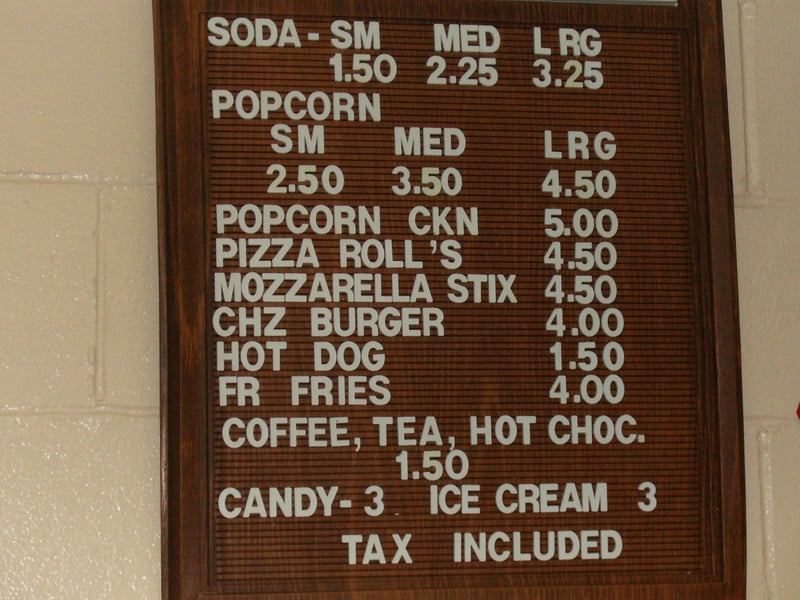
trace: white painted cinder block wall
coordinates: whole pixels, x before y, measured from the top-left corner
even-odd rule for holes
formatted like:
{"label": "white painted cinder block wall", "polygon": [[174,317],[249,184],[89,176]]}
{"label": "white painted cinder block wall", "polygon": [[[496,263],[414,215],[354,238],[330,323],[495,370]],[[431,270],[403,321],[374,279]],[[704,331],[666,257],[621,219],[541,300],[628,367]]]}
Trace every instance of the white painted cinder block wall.
{"label": "white painted cinder block wall", "polygon": [[[3,48],[0,71],[0,333],[0,599],[158,599],[160,594],[159,437],[155,121],[151,0],[4,0],[0,30]],[[800,93],[800,2],[796,0],[724,0],[739,263],[746,448],[749,600],[800,599],[800,422],[794,413],[800,397],[800,116],[796,107]]]}

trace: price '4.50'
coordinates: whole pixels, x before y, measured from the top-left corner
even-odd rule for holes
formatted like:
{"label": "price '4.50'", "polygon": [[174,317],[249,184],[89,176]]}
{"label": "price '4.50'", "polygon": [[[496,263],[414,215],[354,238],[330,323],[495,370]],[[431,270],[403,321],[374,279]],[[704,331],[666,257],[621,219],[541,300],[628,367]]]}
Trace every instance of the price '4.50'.
{"label": "price '4.50'", "polygon": [[554,198],[574,196],[581,199],[588,199],[596,196],[603,199],[609,199],[614,196],[617,186],[616,178],[610,170],[604,169],[594,173],[590,170],[575,170],[574,175],[574,181],[571,188],[562,186],[560,174],[557,169],[552,169],[547,174],[541,185],[542,192],[550,194]]}

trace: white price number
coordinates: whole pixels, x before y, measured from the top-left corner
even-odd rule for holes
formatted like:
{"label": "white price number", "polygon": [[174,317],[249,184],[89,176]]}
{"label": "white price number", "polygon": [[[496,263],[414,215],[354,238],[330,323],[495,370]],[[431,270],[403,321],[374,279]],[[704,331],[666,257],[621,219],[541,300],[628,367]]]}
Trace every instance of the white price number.
{"label": "white price number", "polygon": [[564,293],[562,275],[553,275],[545,288],[544,296],[557,304],[565,302],[570,303],[575,302],[582,305],[586,305],[595,302],[606,305],[615,302],[617,295],[617,286],[615,280],[609,275],[601,275],[596,278],[590,275],[577,275],[574,279],[574,293]]}
{"label": "white price number", "polygon": [[640,483],[638,490],[644,492],[645,499],[637,503],[639,509],[644,512],[650,512],[654,511],[657,505],[656,492],[656,487],[654,483],[648,481]]}
{"label": "white price number", "polygon": [[268,193],[275,194],[284,194],[298,192],[302,194],[309,195],[316,193],[321,187],[323,192],[329,195],[338,195],[344,189],[344,174],[339,166],[331,165],[325,166],[318,175],[318,165],[298,165],[296,175],[293,182],[289,182],[290,178],[287,167],[281,164],[270,164],[265,173],[273,178],[267,189]]}
{"label": "white price number", "polygon": [[429,481],[437,481],[445,475],[452,480],[461,480],[467,476],[469,469],[469,461],[465,452],[457,448],[446,453],[443,461],[441,450],[427,450],[422,452],[421,472],[409,469],[409,457],[408,452],[404,450],[397,455],[395,460],[400,466],[400,480],[419,479],[420,475]]}
{"label": "white price number", "polygon": [[404,166],[396,166],[391,173],[399,177],[399,184],[392,186],[392,190],[395,195],[421,194],[432,197],[443,193],[448,196],[454,196],[459,194],[462,188],[462,178],[459,170],[453,167],[441,169],[437,167],[421,167],[419,175],[418,183],[412,183],[412,174],[410,169]]}
{"label": "white price number", "polygon": [[582,238],[587,238],[595,234],[604,239],[609,239],[614,237],[618,231],[619,226],[618,217],[612,209],[601,209],[595,213],[586,208],[579,208],[574,212],[569,228],[565,223],[562,217],[562,208],[545,208],[544,215],[545,234],[552,238],[565,237],[574,234]]}
{"label": "white price number", "polygon": [[617,184],[615,176],[610,170],[604,169],[595,173],[590,170],[575,170],[574,175],[574,181],[571,188],[565,188],[561,183],[560,171],[552,168],[547,174],[541,185],[542,192],[549,194],[554,198],[575,196],[580,199],[589,199],[595,196],[604,199],[609,199],[613,197],[616,191]]}
{"label": "white price number", "polygon": [[459,74],[445,75],[447,68],[447,60],[441,56],[430,56],[425,65],[433,70],[427,80],[427,85],[441,85],[454,84],[462,86],[476,86],[493,87],[498,81],[498,75],[495,58],[485,57],[477,58],[470,56],[462,57],[458,63]]}
{"label": "white price number", "polygon": [[576,403],[583,403],[594,405],[602,401],[613,405],[618,404],[623,400],[625,393],[625,387],[623,379],[618,374],[612,374],[602,377],[595,374],[587,374],[581,380],[578,394],[572,396],[567,387],[567,376],[562,374],[556,377],[549,391],[549,398],[557,400],[562,404],[567,404],[571,398]]}
{"label": "white price number", "polygon": [[364,510],[367,515],[373,517],[381,515],[384,511],[383,496],[383,491],[381,487],[376,485],[372,485],[365,489],[365,494],[372,496],[372,505],[365,506]]}
{"label": "white price number", "polygon": [[[567,268],[582,271],[588,271],[594,268],[604,271],[610,271],[616,266],[617,258],[617,252],[615,246],[609,242],[602,242],[595,244],[588,242],[576,242],[574,246],[574,261],[567,262]],[[560,241],[553,241],[544,255],[544,264],[549,265],[556,271],[560,271],[565,262],[562,256],[562,247]]]}
{"label": "white price number", "polygon": [[[624,350],[619,342],[610,342],[604,346],[600,355],[596,351],[597,342],[579,342],[577,349],[577,361],[569,361],[570,370],[577,368],[586,372],[592,371],[601,366],[609,371],[616,372],[624,366]],[[554,370],[559,371],[563,370],[562,349],[562,342],[556,342],[548,349],[554,358]]]}
{"label": "white price number", "polygon": [[552,63],[543,57],[532,62],[535,73],[532,79],[533,85],[539,88],[562,87],[569,89],[575,89],[586,88],[592,90],[596,90],[602,87],[604,80],[602,72],[602,63],[598,61],[581,61],[574,59],[567,60],[564,64],[563,68],[565,79],[553,75]]}
{"label": "white price number", "polygon": [[367,83],[373,80],[383,84],[390,83],[394,80],[397,74],[397,67],[395,59],[389,54],[379,54],[373,59],[370,54],[353,54],[351,63],[345,67],[343,55],[338,53],[333,55],[329,61],[334,70],[334,81],[339,82],[354,82],[362,84]]}
{"label": "white price number", "polygon": [[[606,308],[600,311],[592,307],[587,307],[582,309],[578,315],[578,326],[571,328],[571,336],[595,337],[599,334],[612,338],[620,336],[624,330],[624,318],[622,313],[619,309],[612,307]],[[564,336],[567,328],[565,322],[563,308],[558,307],[552,310],[545,324],[545,330],[553,333],[559,337]]]}

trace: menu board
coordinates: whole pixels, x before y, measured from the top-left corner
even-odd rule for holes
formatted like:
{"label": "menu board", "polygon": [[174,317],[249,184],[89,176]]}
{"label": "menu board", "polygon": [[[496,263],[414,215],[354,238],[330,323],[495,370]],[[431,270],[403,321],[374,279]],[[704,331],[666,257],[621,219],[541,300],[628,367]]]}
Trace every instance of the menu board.
{"label": "menu board", "polygon": [[218,1],[157,3],[164,380],[164,592],[168,598],[636,598],[744,598],[740,408],[735,275],[719,11],[714,2],[607,4],[482,1],[377,2]]}

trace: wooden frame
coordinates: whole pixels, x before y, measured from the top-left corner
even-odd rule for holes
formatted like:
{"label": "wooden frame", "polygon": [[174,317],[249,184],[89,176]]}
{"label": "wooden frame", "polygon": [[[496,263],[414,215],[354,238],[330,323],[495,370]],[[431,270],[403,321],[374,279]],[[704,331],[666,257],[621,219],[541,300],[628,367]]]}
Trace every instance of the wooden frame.
{"label": "wooden frame", "polygon": [[[161,281],[163,597],[177,600],[273,598],[744,599],[745,560],[741,398],[736,271],[721,9],[716,0],[681,0],[674,6],[488,1],[425,1],[155,0]],[[313,301],[307,285],[295,303],[285,290],[265,302],[238,298],[231,276],[289,272],[329,283],[337,272],[352,290]],[[323,332],[334,309],[363,308],[365,335]],[[248,243],[267,253],[264,240],[284,245],[290,259],[257,262]],[[262,307],[259,335],[235,333],[239,307],[251,322]],[[268,443],[255,432],[279,435],[281,426],[294,431],[300,441]],[[367,365],[344,353],[329,367],[324,349],[360,350]],[[321,417],[317,446],[309,440],[312,417]],[[335,205],[365,212],[331,217]],[[593,333],[603,314],[618,324]],[[434,207],[460,217],[434,219]],[[344,259],[343,238],[358,247]],[[336,233],[329,219],[356,232]],[[357,273],[368,284],[353,293]],[[253,220],[271,217],[274,231]]]}

